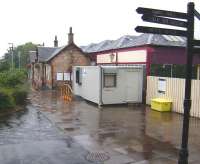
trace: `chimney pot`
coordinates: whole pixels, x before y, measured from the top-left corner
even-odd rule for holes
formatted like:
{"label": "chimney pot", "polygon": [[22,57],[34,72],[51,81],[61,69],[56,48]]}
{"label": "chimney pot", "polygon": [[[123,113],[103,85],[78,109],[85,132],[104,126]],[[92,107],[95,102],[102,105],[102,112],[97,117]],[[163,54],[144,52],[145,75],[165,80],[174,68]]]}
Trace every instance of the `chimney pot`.
{"label": "chimney pot", "polygon": [[55,36],[54,45],[54,47],[58,47],[58,43],[57,36]]}
{"label": "chimney pot", "polygon": [[74,35],[72,31],[72,27],[70,27],[68,37],[68,45],[73,44],[74,43],[73,36]]}

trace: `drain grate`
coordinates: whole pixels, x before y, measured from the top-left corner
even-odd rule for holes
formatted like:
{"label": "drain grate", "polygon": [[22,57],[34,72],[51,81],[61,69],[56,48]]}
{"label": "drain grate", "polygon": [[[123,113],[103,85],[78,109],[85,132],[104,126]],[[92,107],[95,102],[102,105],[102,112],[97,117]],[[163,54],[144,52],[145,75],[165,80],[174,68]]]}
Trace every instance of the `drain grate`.
{"label": "drain grate", "polygon": [[103,152],[91,152],[87,154],[86,159],[87,160],[91,162],[102,162],[107,160],[110,159],[110,158],[107,153]]}

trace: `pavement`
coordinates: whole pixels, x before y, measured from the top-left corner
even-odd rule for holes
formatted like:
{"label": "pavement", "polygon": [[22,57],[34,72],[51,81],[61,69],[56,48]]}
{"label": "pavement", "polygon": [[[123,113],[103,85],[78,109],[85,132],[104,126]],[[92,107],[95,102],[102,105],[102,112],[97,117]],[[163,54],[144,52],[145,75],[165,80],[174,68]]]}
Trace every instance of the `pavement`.
{"label": "pavement", "polygon": [[[162,113],[151,110],[150,107],[142,105],[119,105],[105,106],[100,109],[95,104],[79,99],[77,99],[69,103],[64,101],[58,92],[52,91],[33,91],[29,97],[32,107],[40,111],[54,126],[60,130],[65,137],[69,137],[82,150],[83,154],[78,151],[79,155],[74,158],[77,159],[84,159],[82,163],[87,162],[101,164],[177,164],[178,155],[180,146],[182,126],[182,120],[183,118],[181,114],[173,113]],[[200,153],[200,131],[196,130],[200,127],[200,119],[195,118],[191,118],[190,123],[189,146],[189,164],[200,164],[200,159],[199,155]]]}

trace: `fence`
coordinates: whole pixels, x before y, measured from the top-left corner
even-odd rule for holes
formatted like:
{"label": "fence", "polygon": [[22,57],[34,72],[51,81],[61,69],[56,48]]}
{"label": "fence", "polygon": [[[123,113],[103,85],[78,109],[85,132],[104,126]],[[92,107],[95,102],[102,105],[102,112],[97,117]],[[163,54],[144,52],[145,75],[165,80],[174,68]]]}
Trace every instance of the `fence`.
{"label": "fence", "polygon": [[[152,76],[148,76],[147,79],[147,86],[146,103],[150,105],[152,97],[153,98],[159,98],[157,97],[166,98],[172,100],[172,111],[180,113],[183,113],[184,110],[183,109],[184,93],[185,89],[185,79],[176,78],[158,77]],[[199,117],[200,119],[200,80],[192,80],[191,96],[192,102],[191,110],[190,115],[195,117]]]}
{"label": "fence", "polygon": [[72,101],[73,93],[71,86],[68,84],[64,84],[64,85],[60,87],[61,93],[61,95],[65,101],[70,102]]}

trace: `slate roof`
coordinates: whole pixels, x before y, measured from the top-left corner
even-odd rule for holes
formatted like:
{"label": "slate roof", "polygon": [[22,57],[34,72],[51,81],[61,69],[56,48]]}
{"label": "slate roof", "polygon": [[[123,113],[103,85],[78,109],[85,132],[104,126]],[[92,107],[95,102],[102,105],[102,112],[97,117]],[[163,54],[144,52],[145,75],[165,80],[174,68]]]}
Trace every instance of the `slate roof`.
{"label": "slate roof", "polygon": [[186,38],[177,36],[172,36],[153,34],[142,34],[138,36],[125,35],[116,40],[106,40],[99,43],[94,44],[90,44],[87,46],[81,46],[82,51],[88,53],[99,52],[107,50],[110,50],[124,48],[135,47],[145,45],[151,45],[164,46],[168,46],[185,47],[186,43]]}
{"label": "slate roof", "polygon": [[39,45],[38,50],[38,58],[39,62],[44,62],[48,61],[49,57],[58,49],[60,48],[56,47],[40,47]]}
{"label": "slate roof", "polygon": [[49,56],[47,60],[48,61],[58,54],[59,52],[63,50],[66,46],[61,46],[63,47],[57,47],[57,49],[55,49],[55,51],[50,55]]}
{"label": "slate roof", "polygon": [[[186,45],[186,39],[185,37],[173,36],[164,35],[152,34],[142,34],[138,36],[125,35],[116,40],[105,40],[101,42],[97,43],[93,43],[86,46],[81,46],[80,48],[83,52],[88,53],[102,52],[103,51],[124,48],[136,47],[146,45],[164,46],[179,47],[185,47]],[[38,49],[38,54],[39,62],[45,62],[50,60],[66,47],[67,46],[59,47],[45,47],[39,46]],[[35,62],[36,56],[36,51],[30,51],[30,60],[31,62]]]}

